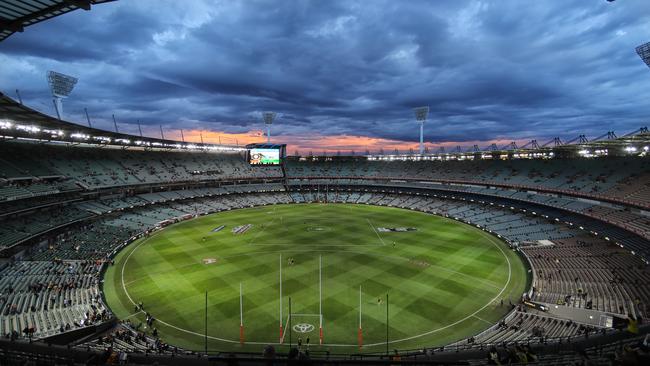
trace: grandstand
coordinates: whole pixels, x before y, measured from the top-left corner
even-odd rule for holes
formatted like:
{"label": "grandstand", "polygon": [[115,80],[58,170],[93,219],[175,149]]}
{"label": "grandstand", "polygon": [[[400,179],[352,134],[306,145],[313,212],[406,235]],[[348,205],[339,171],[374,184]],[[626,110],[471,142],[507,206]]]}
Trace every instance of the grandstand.
{"label": "grandstand", "polygon": [[[5,135],[0,145],[0,215],[3,264],[1,285],[3,310],[0,328],[10,339],[30,338],[48,340],[114,320],[101,292],[102,269],[119,250],[137,238],[181,220],[231,209],[279,204],[322,202],[391,206],[443,216],[476,226],[506,241],[529,261],[533,277],[528,299],[543,306],[594,312],[620,318],[646,318],[649,311],[650,289],[648,268],[650,224],[647,214],[650,167],[645,154],[627,154],[614,144],[609,156],[589,158],[551,150],[556,157],[516,159],[512,151],[506,158],[490,159],[416,159],[410,155],[386,160],[378,156],[344,157],[289,157],[283,166],[253,167],[246,162],[244,151],[230,150],[133,148],[126,150],[107,144],[34,143]],[[545,312],[519,305],[500,322],[471,339],[472,345],[545,344],[607,332],[602,323],[585,321],[582,314]],[[184,352],[128,325],[121,325],[108,336],[102,334],[79,347],[101,351],[105,345],[128,352],[180,353]]]}
{"label": "grandstand", "polygon": [[[363,155],[283,156],[279,164],[252,165],[251,150],[276,146],[268,144],[235,145],[186,142],[107,131],[54,118],[0,93],[0,358],[0,364],[113,364],[128,357],[131,364],[263,364],[271,357],[281,363],[297,357],[310,357],[317,363],[399,364],[393,352],[405,363],[479,365],[489,361],[505,363],[564,364],[603,364],[648,361],[648,326],[643,323],[650,315],[650,134],[646,126],[618,138],[611,131],[597,139],[576,138],[571,143],[531,144],[527,146],[400,154],[367,153]],[[240,282],[239,303],[220,302],[220,315],[232,311],[236,316],[223,322],[241,331],[238,340],[209,336],[220,346],[208,348],[208,293],[205,289],[205,330],[152,326],[159,314],[130,298],[124,278],[128,260],[138,247],[152,238],[179,245],[164,235],[181,226],[201,223],[202,219],[224,217],[224,212],[271,206],[292,208],[317,205],[389,207],[451,222],[458,231],[446,234],[454,244],[462,232],[478,232],[501,245],[525,268],[519,279],[524,294],[501,296],[510,282],[510,257],[503,253],[508,265],[508,281],[482,309],[454,322],[439,313],[440,329],[463,327],[468,317],[480,324],[470,336],[447,335],[429,344],[405,333],[399,340],[388,337],[388,303],[386,307],[386,343],[362,344],[361,290],[359,286],[359,344],[342,344],[313,335],[311,348],[296,348],[284,338],[245,341],[243,324],[244,302]],[[110,1],[14,1],[0,5],[0,25],[0,41],[36,22]],[[205,339],[205,349],[182,347],[174,328]],[[167,267],[170,277],[194,265],[217,268],[222,259],[216,255],[200,263]],[[283,285],[303,289],[296,279],[282,282],[283,260],[280,256],[280,333],[283,325]],[[275,276],[274,268],[235,268],[236,275]],[[435,267],[460,276],[479,261]],[[338,234],[319,224],[308,229],[327,233],[326,241],[336,241]],[[388,248],[378,229],[366,218],[372,238]],[[308,254],[321,253],[320,243],[300,243]],[[254,228],[255,234],[240,234],[249,246],[266,228]],[[265,255],[242,245],[236,255]],[[407,264],[422,267],[433,265],[414,256]],[[196,282],[212,284],[225,282],[216,275]],[[487,307],[499,316],[483,320],[481,311]],[[262,242],[275,255],[283,244]],[[370,307],[383,310],[383,298],[373,298]],[[417,283],[422,293],[440,283]],[[203,313],[174,314],[181,318],[203,317]],[[252,223],[224,230],[239,234],[238,228],[251,229]],[[386,231],[405,232],[412,228],[381,227]],[[321,266],[318,270],[319,308],[321,304]],[[356,288],[340,290],[356,300]],[[384,321],[377,315],[371,320],[380,324],[383,338]],[[364,267],[362,261],[338,265]],[[274,223],[276,211],[264,211]],[[147,262],[138,268],[147,278]],[[384,285],[377,272],[374,286]],[[161,249],[159,258],[174,257]],[[321,308],[318,314],[297,314],[324,318]],[[356,327],[357,308],[350,312]],[[412,322],[430,320],[424,314]],[[416,278],[419,269],[404,276]],[[448,286],[463,292],[457,282]],[[423,255],[416,246],[407,250]],[[287,326],[292,319],[290,302]],[[485,279],[475,278],[478,288]],[[292,257],[286,265],[295,269]],[[443,304],[449,309],[462,304]],[[356,247],[351,253],[365,255]],[[200,232],[203,241],[211,234]]]}
{"label": "grandstand", "polygon": [[[241,152],[173,151],[100,148],[91,145],[37,144],[5,139],[0,145],[4,158],[0,160],[2,180],[2,253],[5,260],[2,271],[3,312],[0,327],[11,338],[46,339],[111,320],[111,313],[101,295],[101,269],[117,251],[135,239],[175,221],[226,210],[266,205],[316,202],[383,205],[441,215],[479,227],[507,241],[530,261],[533,277],[529,299],[542,305],[593,311],[620,317],[647,317],[650,294],[647,261],[650,223],[645,215],[647,182],[630,185],[629,181],[644,182],[649,172],[645,156],[612,156],[583,160],[579,157],[545,159],[446,161],[375,161],[360,156],[322,159],[288,158],[283,170],[277,167],[250,167]],[[472,338],[472,344],[482,345],[551,343],[564,339],[582,339],[587,334],[600,335],[603,324],[582,322],[565,315],[518,307],[496,326]],[[130,352],[172,353],[181,351],[122,324],[108,336],[92,340],[81,348],[101,350],[104,344]],[[22,331],[33,327],[32,334]]]}

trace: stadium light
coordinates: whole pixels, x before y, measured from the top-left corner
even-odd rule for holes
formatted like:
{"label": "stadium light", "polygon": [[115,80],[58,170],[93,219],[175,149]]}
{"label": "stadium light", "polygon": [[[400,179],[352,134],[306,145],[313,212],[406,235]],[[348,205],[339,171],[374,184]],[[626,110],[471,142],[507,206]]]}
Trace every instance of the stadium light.
{"label": "stadium light", "polygon": [[264,112],[263,115],[264,122],[267,128],[267,142],[270,143],[271,131],[271,126],[276,116],[276,112]]}
{"label": "stadium light", "polygon": [[62,119],[63,112],[62,107],[62,100],[68,97],[72,91],[78,80],[77,78],[67,75],[53,71],[47,71],[47,77],[48,83],[53,97],[56,111],[59,119]]}
{"label": "stadium light", "polygon": [[419,153],[421,156],[424,152],[423,133],[423,128],[424,124],[427,119],[429,112],[429,107],[427,106],[422,106],[424,107],[420,107],[414,108],[414,110],[416,121],[420,123],[420,136]]}
{"label": "stadium light", "polygon": [[635,48],[636,52],[648,67],[650,67],[650,42],[641,45]]}

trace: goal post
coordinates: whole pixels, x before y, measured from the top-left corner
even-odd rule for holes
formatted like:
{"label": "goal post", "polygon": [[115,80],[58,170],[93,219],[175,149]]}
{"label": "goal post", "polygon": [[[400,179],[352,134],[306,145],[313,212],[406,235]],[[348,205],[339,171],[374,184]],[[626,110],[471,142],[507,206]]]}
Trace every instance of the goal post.
{"label": "goal post", "polygon": [[280,255],[279,276],[280,282],[279,286],[280,292],[280,307],[279,311],[280,317],[280,326],[279,343],[284,345],[288,336],[289,346],[294,332],[301,336],[309,337],[310,333],[316,333],[316,327],[318,327],[319,346],[324,344],[324,338],[322,298],[322,255],[319,255],[318,262],[318,293],[318,311],[312,313],[307,309],[302,306],[298,306],[299,310],[296,312],[292,311],[292,299],[289,293],[288,295],[288,313],[285,313],[283,306],[283,298],[284,294],[282,291],[283,286],[282,259]]}
{"label": "goal post", "polygon": [[359,286],[359,314],[358,335],[358,343],[359,349],[361,349],[363,345],[362,322],[361,324],[362,318],[362,307],[361,309],[362,303],[362,299],[361,286]]}
{"label": "goal post", "polygon": [[282,254],[280,254],[279,263],[279,340],[280,344],[282,344],[284,339],[283,332],[283,326],[282,321],[283,323],[282,304]]}
{"label": "goal post", "polygon": [[322,255],[319,255],[319,344],[322,345],[323,343],[323,327],[322,306]]}
{"label": "goal post", "polygon": [[240,281],[240,344],[244,345],[245,340],[244,339],[244,334],[243,315],[243,299],[242,284]]}

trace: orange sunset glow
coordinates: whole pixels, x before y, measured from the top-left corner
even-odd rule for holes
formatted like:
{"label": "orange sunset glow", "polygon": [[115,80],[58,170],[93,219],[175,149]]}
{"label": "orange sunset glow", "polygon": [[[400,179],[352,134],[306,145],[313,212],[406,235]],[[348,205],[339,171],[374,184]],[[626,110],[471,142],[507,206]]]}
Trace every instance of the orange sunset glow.
{"label": "orange sunset glow", "polygon": [[[377,152],[382,149],[387,153],[393,152],[396,148],[399,152],[408,152],[410,148],[417,152],[419,146],[418,142],[407,142],[395,140],[362,136],[340,135],[329,136],[323,135],[281,135],[272,137],[272,143],[287,144],[287,153],[292,156],[296,151],[303,155],[313,152],[314,154],[339,152],[346,153],[353,151],[357,153],[362,153],[366,151]],[[190,130],[182,132],[185,140],[198,143],[202,141],[206,143],[233,145],[244,145],[252,143],[261,143],[266,142],[265,133],[261,130],[253,130],[243,133],[226,133],[222,131]],[[464,141],[426,142],[425,145],[433,152],[443,147],[448,151],[460,146],[464,151],[476,144],[482,149],[494,143],[500,148],[509,144],[512,140],[500,139],[485,141]],[[174,131],[169,133],[169,137],[178,140],[182,139],[179,131]],[[526,140],[517,140],[516,143],[521,146],[527,142]]]}

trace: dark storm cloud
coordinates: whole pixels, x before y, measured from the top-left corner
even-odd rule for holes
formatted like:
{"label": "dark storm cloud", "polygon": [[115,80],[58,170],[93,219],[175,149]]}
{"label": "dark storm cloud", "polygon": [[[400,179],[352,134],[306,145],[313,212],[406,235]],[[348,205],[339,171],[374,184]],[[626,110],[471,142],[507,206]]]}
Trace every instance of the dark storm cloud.
{"label": "dark storm cloud", "polygon": [[10,55],[33,56],[61,61],[93,61],[119,60],[139,47],[147,45],[151,40],[151,35],[159,24],[157,20],[152,18],[152,14],[130,12],[128,7],[116,7],[110,12],[99,14],[102,9],[94,8],[100,11],[86,12],[79,12],[68,15],[68,19],[56,19],[37,26],[42,29],[28,31],[13,37],[9,38],[2,43],[2,52]]}
{"label": "dark storm cloud", "polygon": [[568,139],[582,132],[594,136],[612,128],[622,134],[647,124],[650,94],[650,72],[634,53],[634,47],[650,39],[650,2],[643,0],[608,2],[604,0],[500,1],[198,1],[186,2],[143,0],[123,1],[94,7],[91,12],[76,12],[30,27],[0,44],[0,80],[4,93],[19,88],[28,103],[52,113],[43,74],[50,68],[81,77],[65,108],[69,119],[83,121],[83,107],[88,107],[100,127],[111,128],[114,113],[126,130],[134,131],[137,119],[146,127],[162,124],[171,129],[209,129],[241,134],[262,127],[259,111],[272,110],[281,113],[274,134],[284,136],[313,134],[362,136],[416,142],[418,135],[411,108],[424,104],[432,108],[426,128],[429,141],[467,141],[561,136]]}

